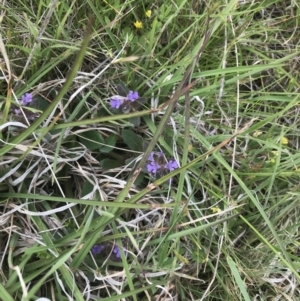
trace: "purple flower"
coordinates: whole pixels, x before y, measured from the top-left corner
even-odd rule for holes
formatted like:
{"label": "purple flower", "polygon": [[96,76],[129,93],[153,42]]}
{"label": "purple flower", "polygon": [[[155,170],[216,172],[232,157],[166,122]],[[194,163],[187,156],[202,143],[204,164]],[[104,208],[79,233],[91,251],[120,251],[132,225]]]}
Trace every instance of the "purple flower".
{"label": "purple flower", "polygon": [[116,258],[119,258],[117,259],[121,258],[121,255],[120,250],[118,246],[115,246],[113,250],[114,255],[115,253]]}
{"label": "purple flower", "polygon": [[[120,249],[119,247],[115,245],[113,249],[113,252],[114,254],[117,259],[121,259],[121,254]],[[123,250],[124,251],[126,258],[127,256],[127,251],[124,247]]]}
{"label": "purple flower", "polygon": [[26,93],[22,96],[21,105],[25,106],[29,105],[32,101],[32,94],[30,93]]}
{"label": "purple flower", "polygon": [[127,95],[127,99],[131,101],[132,102],[138,99],[139,97],[138,92],[136,91],[129,91],[129,94]]}
{"label": "purple flower", "polygon": [[112,109],[116,109],[121,111],[126,114],[132,112],[136,111],[141,105],[145,103],[147,99],[143,97],[139,97],[139,95],[137,91],[133,91],[131,90],[128,92],[127,88],[125,89],[119,85],[118,84],[117,89],[117,90],[119,94],[114,96],[110,99],[110,104]]}
{"label": "purple flower", "polygon": [[[32,97],[33,97],[31,93],[26,93],[21,97],[20,104],[22,106],[28,106],[32,101]],[[14,111],[15,115],[19,115],[21,114],[21,110],[19,108],[15,108]]]}
{"label": "purple flower", "polygon": [[118,109],[119,109],[122,104],[124,103],[124,98],[117,95],[113,97],[112,97],[110,101],[111,108]]}
{"label": "purple flower", "polygon": [[155,161],[151,161],[153,162],[149,162],[147,165],[147,169],[149,173],[153,173],[154,175],[156,174],[159,167]]}
{"label": "purple flower", "polygon": [[151,152],[148,158],[148,161],[154,161],[154,152]]}
{"label": "purple flower", "polygon": [[169,167],[170,172],[171,172],[178,168],[178,165],[176,161],[174,160],[169,160],[167,164],[168,169]]}
{"label": "purple flower", "polygon": [[21,114],[21,110],[19,109],[14,109],[14,113],[17,115],[20,115]]}
{"label": "purple flower", "polygon": [[103,245],[94,245],[91,250],[94,256],[95,255],[101,253],[105,248],[105,246]]}
{"label": "purple flower", "polygon": [[148,162],[146,166],[147,167],[147,171],[153,175],[155,178],[158,173],[159,176],[163,176],[167,174],[169,172],[171,172],[178,168],[178,164],[174,159],[166,160],[164,155],[163,152],[151,152],[148,158]]}
{"label": "purple flower", "polygon": [[[107,243],[103,245],[94,245],[91,250],[94,256],[95,255],[100,254],[103,250],[103,255],[106,256],[111,255],[110,258],[110,259],[114,261],[119,260],[121,259],[121,255],[120,248],[116,245],[112,245],[111,243]],[[127,257],[127,251],[124,247],[123,249],[126,257]]]}

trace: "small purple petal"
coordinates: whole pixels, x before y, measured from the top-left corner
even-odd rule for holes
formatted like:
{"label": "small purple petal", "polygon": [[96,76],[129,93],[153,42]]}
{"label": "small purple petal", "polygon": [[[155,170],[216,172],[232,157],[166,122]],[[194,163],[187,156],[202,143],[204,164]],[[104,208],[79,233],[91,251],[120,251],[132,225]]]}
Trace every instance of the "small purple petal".
{"label": "small purple petal", "polygon": [[138,92],[136,91],[129,91],[129,94],[127,96],[128,99],[133,102],[134,101],[138,99],[139,97]]}
{"label": "small purple petal", "polygon": [[156,174],[158,169],[158,166],[156,162],[154,161],[153,161],[148,164],[147,165],[147,171],[150,173]]}
{"label": "small purple petal", "polygon": [[104,249],[105,247],[102,245],[94,245],[91,250],[94,255],[101,253]]}
{"label": "small purple petal", "polygon": [[166,167],[171,171],[173,171],[178,168],[178,165],[176,161],[175,160],[171,160],[167,163]]}
{"label": "small purple petal", "polygon": [[113,250],[114,255],[115,253],[116,258],[119,258],[117,259],[121,258],[121,255],[120,250],[118,246],[115,246]]}
{"label": "small purple petal", "polygon": [[[121,254],[120,249],[118,246],[114,246],[113,250],[113,254],[114,253],[116,258],[119,259],[121,258]],[[128,253],[126,249],[124,248],[123,247],[124,254],[125,252],[125,257],[127,257]]]}
{"label": "small purple petal", "polygon": [[148,161],[154,161],[154,156],[155,152],[151,152],[148,158]]}
{"label": "small purple petal", "polygon": [[17,115],[20,115],[21,114],[21,110],[19,109],[14,109],[14,113]]}
{"label": "small purple petal", "polygon": [[21,104],[25,106],[26,106],[32,102],[32,94],[30,93],[25,93],[22,97],[22,98]]}
{"label": "small purple petal", "polygon": [[117,96],[113,96],[115,97],[111,98],[110,102],[111,108],[119,109],[121,105],[122,105],[124,100],[121,98]]}

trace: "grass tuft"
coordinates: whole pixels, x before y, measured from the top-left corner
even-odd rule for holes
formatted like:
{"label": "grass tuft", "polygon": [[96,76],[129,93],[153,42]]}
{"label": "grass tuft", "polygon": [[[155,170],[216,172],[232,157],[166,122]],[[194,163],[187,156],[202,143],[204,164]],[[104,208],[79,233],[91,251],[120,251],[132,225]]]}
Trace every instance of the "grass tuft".
{"label": "grass tuft", "polygon": [[82,300],[206,300],[300,300],[299,223],[299,98],[299,41],[298,34],[299,4],[293,0],[256,1],[224,0],[217,1],[117,1],[10,1],[0,3],[0,77],[0,280],[0,299],[29,301]]}

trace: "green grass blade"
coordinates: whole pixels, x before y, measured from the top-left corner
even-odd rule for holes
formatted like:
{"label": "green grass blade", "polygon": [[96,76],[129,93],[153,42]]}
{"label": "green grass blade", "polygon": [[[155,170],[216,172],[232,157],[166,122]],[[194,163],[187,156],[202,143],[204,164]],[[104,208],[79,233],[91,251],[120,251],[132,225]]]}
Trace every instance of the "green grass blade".
{"label": "green grass blade", "polygon": [[227,259],[228,264],[235,279],[235,281],[237,285],[240,290],[241,294],[242,294],[244,299],[243,300],[247,301],[251,301],[250,297],[247,291],[244,281],[242,280],[239,272],[234,261],[233,261],[231,257],[228,256]]}

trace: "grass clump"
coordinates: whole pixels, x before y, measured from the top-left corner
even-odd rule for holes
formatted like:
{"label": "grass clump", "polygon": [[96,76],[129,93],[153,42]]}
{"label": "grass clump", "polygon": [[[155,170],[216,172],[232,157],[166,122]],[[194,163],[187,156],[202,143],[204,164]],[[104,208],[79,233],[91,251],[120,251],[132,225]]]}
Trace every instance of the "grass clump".
{"label": "grass clump", "polygon": [[1,4],[0,48],[1,52],[0,147],[0,225],[1,229],[0,296],[4,300],[101,300],[299,300],[299,237],[298,230],[299,142],[298,117],[299,79],[298,70],[299,50],[297,32],[299,9],[295,1],[159,1],[85,1],[67,1],[11,1]]}

